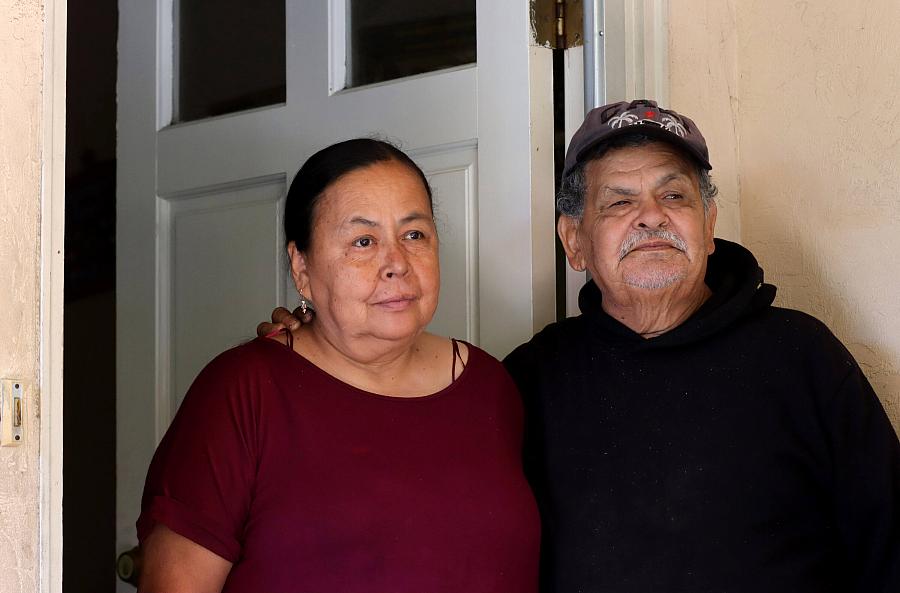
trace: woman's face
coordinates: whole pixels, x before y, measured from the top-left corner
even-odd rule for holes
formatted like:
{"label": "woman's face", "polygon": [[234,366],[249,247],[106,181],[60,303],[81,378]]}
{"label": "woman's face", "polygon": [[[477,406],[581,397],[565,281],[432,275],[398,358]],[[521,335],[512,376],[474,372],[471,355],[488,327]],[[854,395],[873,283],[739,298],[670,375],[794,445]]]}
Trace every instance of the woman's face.
{"label": "woman's face", "polygon": [[406,166],[396,161],[384,161],[348,173],[326,188],[315,210],[309,251],[299,253],[293,244],[289,245],[293,273],[297,289],[314,304],[316,312],[315,330],[324,333],[330,342],[352,343],[361,339],[400,341],[411,339],[420,333],[431,320],[437,306],[440,281],[438,253],[438,240],[427,193],[418,175]]}

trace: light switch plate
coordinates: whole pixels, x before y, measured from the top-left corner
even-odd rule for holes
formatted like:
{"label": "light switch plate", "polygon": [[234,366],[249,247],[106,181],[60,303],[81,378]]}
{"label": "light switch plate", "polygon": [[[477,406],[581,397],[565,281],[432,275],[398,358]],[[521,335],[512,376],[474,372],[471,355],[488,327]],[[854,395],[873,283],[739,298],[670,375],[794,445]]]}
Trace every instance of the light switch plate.
{"label": "light switch plate", "polygon": [[13,379],[0,379],[0,446],[18,446],[24,443],[25,435],[25,425],[26,421],[24,385],[21,381]]}

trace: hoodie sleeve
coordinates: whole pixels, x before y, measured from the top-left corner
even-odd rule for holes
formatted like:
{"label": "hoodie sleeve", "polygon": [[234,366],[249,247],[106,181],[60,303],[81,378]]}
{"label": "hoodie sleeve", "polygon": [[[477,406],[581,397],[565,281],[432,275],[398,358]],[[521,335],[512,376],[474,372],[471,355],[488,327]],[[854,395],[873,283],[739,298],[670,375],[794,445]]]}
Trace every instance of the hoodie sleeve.
{"label": "hoodie sleeve", "polygon": [[523,449],[523,460],[525,472],[534,487],[537,468],[540,462],[538,454],[542,448],[540,442],[540,404],[537,400],[538,349],[537,338],[532,340],[518,347],[503,360],[503,364],[515,383],[523,399],[523,405],[525,413],[525,423]]}
{"label": "hoodie sleeve", "polygon": [[900,592],[900,442],[876,394],[856,363],[837,385],[832,400],[826,404],[825,413],[830,430],[830,443],[833,456],[834,498],[838,528],[845,547],[848,572],[853,591],[860,593]]}

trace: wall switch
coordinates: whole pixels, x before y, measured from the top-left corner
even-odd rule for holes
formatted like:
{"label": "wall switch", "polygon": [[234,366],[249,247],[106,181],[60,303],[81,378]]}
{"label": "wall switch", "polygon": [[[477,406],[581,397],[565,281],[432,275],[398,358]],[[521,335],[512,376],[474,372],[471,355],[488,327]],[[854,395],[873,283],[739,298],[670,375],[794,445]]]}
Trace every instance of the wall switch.
{"label": "wall switch", "polygon": [[25,398],[23,385],[22,381],[11,379],[1,379],[0,384],[0,446],[18,446],[24,442],[25,424]]}

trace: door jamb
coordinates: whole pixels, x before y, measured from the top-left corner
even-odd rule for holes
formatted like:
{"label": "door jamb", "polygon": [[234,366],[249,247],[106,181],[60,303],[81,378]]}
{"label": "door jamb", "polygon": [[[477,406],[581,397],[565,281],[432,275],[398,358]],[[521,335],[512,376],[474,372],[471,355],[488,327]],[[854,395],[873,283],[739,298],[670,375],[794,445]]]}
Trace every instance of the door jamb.
{"label": "door jamb", "polygon": [[42,128],[41,268],[40,452],[40,593],[58,593],[62,591],[62,573],[63,527],[62,519],[63,459],[63,327],[64,277],[66,72],[67,0],[46,0],[44,5],[43,86]]}

